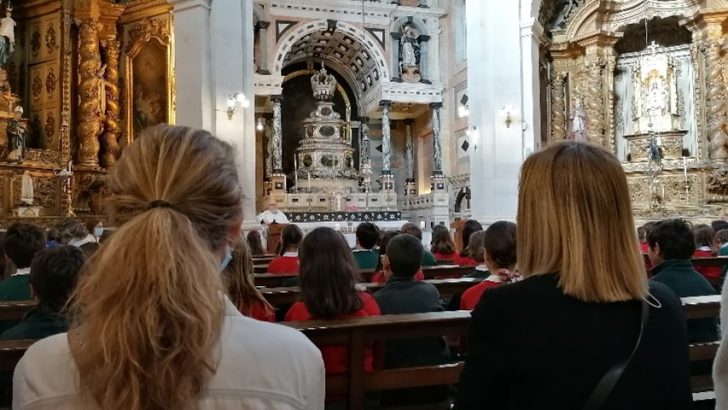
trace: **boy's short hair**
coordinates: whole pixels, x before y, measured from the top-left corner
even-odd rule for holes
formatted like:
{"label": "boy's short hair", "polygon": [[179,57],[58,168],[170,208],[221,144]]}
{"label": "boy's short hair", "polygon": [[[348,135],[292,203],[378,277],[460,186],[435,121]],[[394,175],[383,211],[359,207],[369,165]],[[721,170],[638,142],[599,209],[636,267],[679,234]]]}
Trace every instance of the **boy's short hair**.
{"label": "boy's short hair", "polygon": [[369,222],[365,222],[358,225],[356,229],[356,238],[359,245],[366,249],[371,249],[378,244],[380,235],[380,231],[375,224]]}
{"label": "boy's short hair", "polygon": [[716,234],[716,239],[723,245],[727,243],[728,243],[728,229],[720,229]]}
{"label": "boy's short hair", "polygon": [[37,225],[25,223],[15,223],[10,226],[6,232],[3,243],[3,247],[7,256],[19,270],[30,266],[35,254],[46,247],[46,236],[44,230]]}
{"label": "boy's short hair", "polygon": [[405,234],[409,234],[417,238],[421,241],[422,239],[422,231],[416,224],[412,223],[405,223],[401,228],[401,232]]}
{"label": "boy's short hair", "polygon": [[716,220],[711,222],[711,227],[717,232],[724,229],[728,229],[728,221],[722,220]]}
{"label": "boy's short hair", "polygon": [[658,222],[651,227],[647,233],[647,241],[650,248],[654,249],[656,245],[659,245],[662,258],[666,260],[675,259],[690,259],[695,251],[696,245],[691,227],[688,223],[681,219],[669,219]]}
{"label": "boy's short hair", "polygon": [[393,275],[397,277],[412,277],[420,270],[424,251],[422,244],[415,236],[408,234],[400,234],[392,238],[389,242],[386,249],[386,255],[390,265],[390,269]]}
{"label": "boy's short hair", "polygon": [[61,246],[56,248],[43,250],[38,253],[32,263],[29,281],[38,300],[40,305],[53,313],[59,313],[67,302],[75,287],[78,278],[86,259],[84,252],[79,248],[72,246]]}

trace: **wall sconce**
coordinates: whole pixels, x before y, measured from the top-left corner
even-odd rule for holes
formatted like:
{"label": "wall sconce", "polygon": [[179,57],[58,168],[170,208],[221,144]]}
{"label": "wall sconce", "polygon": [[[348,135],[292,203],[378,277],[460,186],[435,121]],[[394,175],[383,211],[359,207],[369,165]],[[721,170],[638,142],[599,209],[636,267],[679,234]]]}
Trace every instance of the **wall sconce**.
{"label": "wall sconce", "polygon": [[261,117],[260,116],[257,120],[256,126],[256,130],[259,131],[263,131],[264,127],[263,121]]}
{"label": "wall sconce", "polygon": [[505,105],[500,109],[500,114],[501,118],[503,118],[507,128],[509,128],[513,121],[513,117],[517,114],[517,109],[511,105]]}
{"label": "wall sconce", "polygon": [[250,102],[243,93],[236,93],[228,97],[227,102],[227,107],[226,112],[229,120],[232,120],[233,116],[234,115],[239,104],[242,108],[246,108],[250,106]]}

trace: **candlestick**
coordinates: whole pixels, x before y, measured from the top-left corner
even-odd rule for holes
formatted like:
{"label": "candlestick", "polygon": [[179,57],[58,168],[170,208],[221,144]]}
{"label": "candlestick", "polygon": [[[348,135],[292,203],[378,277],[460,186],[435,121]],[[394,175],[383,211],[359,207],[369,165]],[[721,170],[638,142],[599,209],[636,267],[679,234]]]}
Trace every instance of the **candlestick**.
{"label": "candlestick", "polygon": [[309,171],[307,171],[308,187],[308,192],[311,193],[311,175]]}

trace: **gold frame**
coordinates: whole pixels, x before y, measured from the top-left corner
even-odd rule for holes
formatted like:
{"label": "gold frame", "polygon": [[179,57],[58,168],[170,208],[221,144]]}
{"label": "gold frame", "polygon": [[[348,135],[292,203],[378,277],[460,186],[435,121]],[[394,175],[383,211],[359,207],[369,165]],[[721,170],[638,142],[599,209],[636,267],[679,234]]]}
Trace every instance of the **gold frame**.
{"label": "gold frame", "polygon": [[134,66],[133,61],[143,46],[152,41],[156,41],[166,49],[167,65],[166,81],[167,85],[167,109],[165,121],[170,124],[175,124],[175,88],[174,65],[174,46],[171,31],[172,18],[168,15],[145,19],[127,28],[129,42],[124,57],[125,74],[124,83],[124,93],[125,99],[124,104],[125,136],[126,144],[133,142],[134,129],[133,124],[133,72]]}

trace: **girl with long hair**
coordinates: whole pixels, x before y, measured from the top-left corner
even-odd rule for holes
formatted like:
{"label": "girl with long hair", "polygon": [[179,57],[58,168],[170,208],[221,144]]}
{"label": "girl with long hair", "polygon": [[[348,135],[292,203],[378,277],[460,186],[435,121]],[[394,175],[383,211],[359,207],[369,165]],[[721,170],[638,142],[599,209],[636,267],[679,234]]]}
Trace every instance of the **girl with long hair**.
{"label": "girl with long hair", "polygon": [[[342,235],[330,228],[319,227],[307,234],[301,243],[299,249],[301,264],[300,278],[301,300],[292,305],[285,317],[285,321],[297,321],[317,319],[334,320],[365,316],[377,316],[381,314],[379,307],[371,294],[358,290],[359,274],[348,244]],[[348,352],[345,346],[327,346],[321,348],[327,374],[343,374],[348,370]],[[365,357],[365,370],[372,371],[373,357],[371,350],[367,350]]]}
{"label": "girl with long hair", "polygon": [[432,230],[431,249],[432,253],[438,261],[448,260],[449,261],[454,261],[456,254],[456,247],[448,228],[442,225],[435,225]]}
{"label": "girl with long hair", "polygon": [[[584,409],[687,409],[692,407],[686,326],[681,301],[663,284],[648,282],[635,231],[630,195],[624,171],[619,161],[603,147],[583,142],[566,141],[552,144],[527,158],[522,166],[518,195],[516,256],[519,271],[526,278],[518,282],[486,291],[472,313],[469,350],[461,377],[455,409]],[[502,263],[509,266],[514,260],[510,257]],[[613,385],[600,381],[606,377]],[[619,370],[625,361],[624,372]]]}
{"label": "girl with long hair", "polygon": [[127,148],[106,181],[110,195],[106,202],[110,222],[117,227],[106,246],[100,248],[83,274],[72,298],[70,332],[41,340],[28,350],[15,369],[13,409],[88,409],[123,410],[279,408],[285,406],[309,409],[322,409],[324,393],[323,367],[319,351],[299,331],[243,317],[225,295],[221,272],[230,260],[230,251],[240,238],[242,216],[241,205],[242,195],[232,147],[204,131],[163,125],[148,129]]}
{"label": "girl with long hair", "polygon": [[260,320],[271,322],[275,322],[275,310],[260,293],[255,286],[253,276],[253,262],[251,254],[245,239],[241,238],[232,254],[232,259],[223,272],[223,280],[229,296],[232,302],[243,315]]}
{"label": "girl with long hair", "polygon": [[268,273],[277,274],[295,274],[299,273],[300,265],[298,253],[298,247],[304,235],[301,229],[296,224],[289,224],[282,230],[279,255],[270,262],[268,266]]}
{"label": "girl with long hair", "polygon": [[252,256],[262,256],[266,254],[265,248],[263,248],[261,235],[258,230],[252,230],[246,235],[246,240]]}
{"label": "girl with long hair", "polygon": [[473,233],[484,230],[482,226],[477,220],[471,219],[465,222],[462,228],[461,232],[462,248],[460,253],[456,257],[454,261],[457,264],[463,266],[475,266],[479,263],[471,257],[469,247],[469,242]]}

